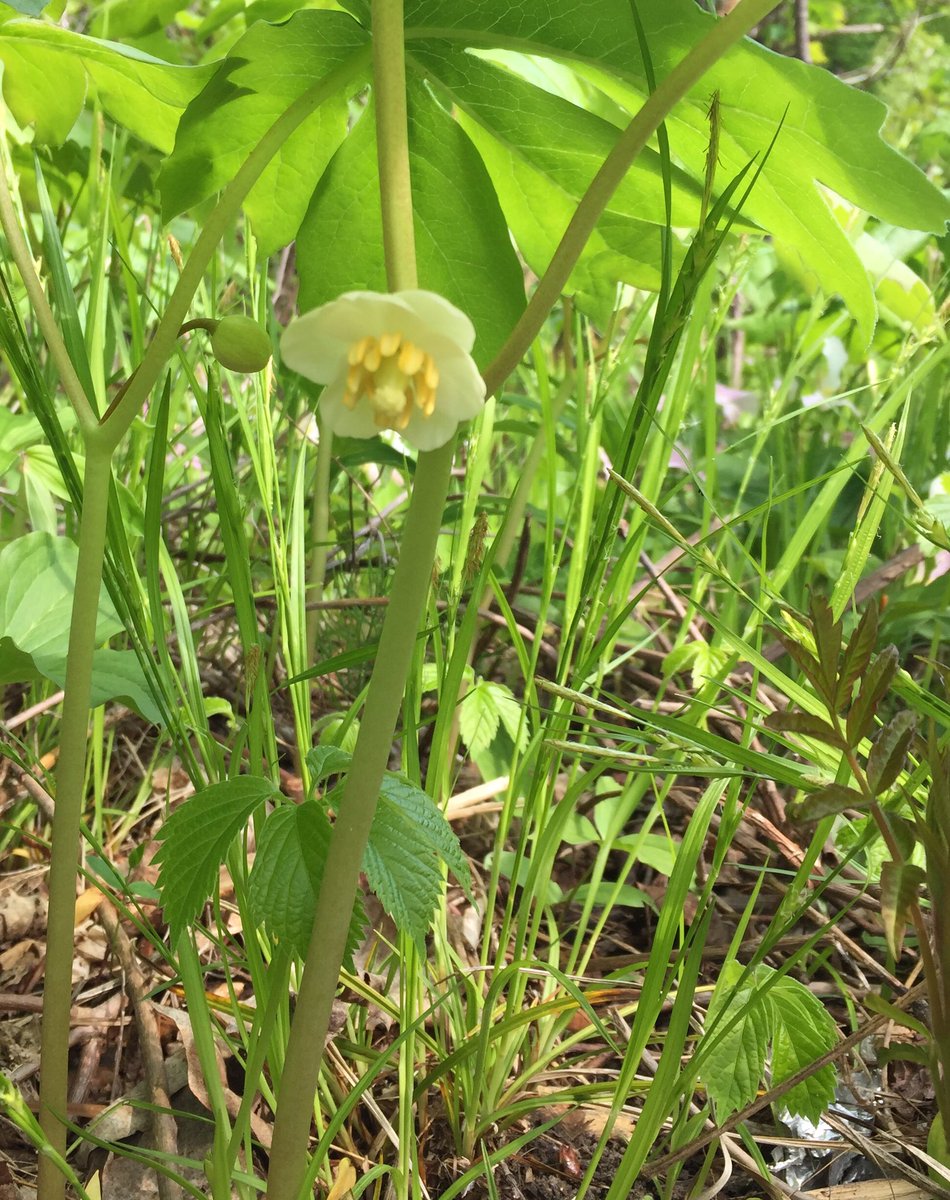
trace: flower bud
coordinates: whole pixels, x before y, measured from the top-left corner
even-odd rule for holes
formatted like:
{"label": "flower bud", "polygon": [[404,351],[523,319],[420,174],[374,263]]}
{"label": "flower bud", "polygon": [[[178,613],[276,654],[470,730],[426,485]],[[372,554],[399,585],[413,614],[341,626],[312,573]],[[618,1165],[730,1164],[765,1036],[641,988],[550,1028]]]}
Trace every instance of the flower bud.
{"label": "flower bud", "polygon": [[224,367],[237,373],[251,373],[263,370],[271,358],[271,342],[266,332],[254,319],[241,315],[229,315],[219,321],[211,335],[211,345],[215,358]]}

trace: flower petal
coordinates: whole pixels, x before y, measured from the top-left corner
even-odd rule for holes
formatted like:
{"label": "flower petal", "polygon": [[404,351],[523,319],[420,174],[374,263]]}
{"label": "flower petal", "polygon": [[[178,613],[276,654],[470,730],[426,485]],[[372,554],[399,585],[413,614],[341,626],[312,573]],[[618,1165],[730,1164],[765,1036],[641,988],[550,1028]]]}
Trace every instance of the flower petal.
{"label": "flower petal", "polygon": [[377,337],[400,327],[413,319],[412,310],[394,295],[371,292],[351,292],[300,316],[289,324],[281,339],[282,360],[292,369],[316,382],[329,383],[341,369],[341,360],[345,360],[350,345],[368,336]]}
{"label": "flower petal", "polygon": [[469,317],[437,293],[417,289],[398,292],[397,296],[408,305],[428,329],[449,339],[465,352],[469,353],[474,345],[475,337],[475,329]]}
{"label": "flower petal", "polygon": [[456,431],[458,424],[457,418],[441,410],[438,405],[430,417],[425,417],[418,409],[414,409],[407,427],[399,433],[402,438],[407,444],[421,451],[426,451],[438,448],[450,440]]}
{"label": "flower petal", "polygon": [[351,409],[343,402],[344,380],[341,378],[328,385],[323,392],[319,401],[321,417],[326,426],[336,435],[358,438],[367,438],[375,436],[379,431],[375,423],[374,414],[371,405],[365,397],[358,401],[355,408]]}
{"label": "flower petal", "polygon": [[436,400],[436,412],[443,413],[457,422],[473,418],[481,412],[485,401],[485,384],[472,359],[466,354],[441,355],[436,360],[440,375]]}

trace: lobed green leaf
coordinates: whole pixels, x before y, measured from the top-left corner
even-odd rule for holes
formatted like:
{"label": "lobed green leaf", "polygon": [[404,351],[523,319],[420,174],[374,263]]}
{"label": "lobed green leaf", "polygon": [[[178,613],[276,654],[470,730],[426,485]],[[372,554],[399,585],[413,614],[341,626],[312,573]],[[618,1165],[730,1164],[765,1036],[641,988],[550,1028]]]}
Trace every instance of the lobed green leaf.
{"label": "lobed green leaf", "polygon": [[[342,64],[367,42],[367,33],[346,14],[303,10],[280,26],[257,22],[235,44],[210,81],[190,105],[179,123],[174,150],[165,163],[159,179],[165,221],[221,190],[230,181],[267,129],[308,88]],[[245,207],[263,253],[269,255],[293,239],[306,212],[312,193],[329,160],[346,136],[348,94],[341,93],[323,103],[281,146],[247,196]],[[353,94],[366,84],[366,78],[356,78],[349,90]],[[333,256],[321,255],[321,262]]]}
{"label": "lobed green leaf", "polygon": [[219,870],[235,837],[241,832],[255,809],[281,795],[271,780],[253,776],[239,776],[213,785],[189,798],[174,810],[162,827],[158,836],[162,844],[154,859],[160,866],[158,885],[162,898],[162,906],[174,941],[196,917],[213,892]]}
{"label": "lobed green leaf", "polygon": [[66,139],[82,108],[88,90],[114,120],[145,141],[166,152],[171,151],[181,113],[214,73],[213,66],[180,67],[118,43],[94,38],[45,21],[23,19],[0,24],[0,60],[3,64],[3,94],[16,120],[23,128],[33,126],[37,141],[58,144]]}
{"label": "lobed green leaf", "polygon": [[[79,550],[70,539],[39,531],[20,536],[0,550],[0,683],[31,681],[40,677],[50,679],[62,687],[65,683],[69,632]],[[160,723],[160,714],[139,661],[133,651],[102,648],[95,651],[90,702],[91,708],[116,699],[130,706],[154,723]],[[96,640],[101,643],[124,628],[104,589],[99,600]]]}
{"label": "lobed green leaf", "polygon": [[[249,896],[252,910],[278,942],[288,945],[298,957],[305,958],[312,932],[316,902],[327,858],[332,828],[324,811],[316,801],[306,801],[298,805],[284,804],[269,814],[263,824],[249,878]],[[362,904],[354,888],[354,904],[343,967],[350,969],[366,923]]]}
{"label": "lobed green leaf", "polygon": [[[479,365],[490,361],[509,334],[524,306],[523,277],[493,185],[479,156],[460,126],[437,104],[422,85],[411,80],[408,93],[410,154],[419,278],[422,286],[440,293],[470,316],[477,331],[474,356]],[[375,133],[375,114],[371,104],[335,155],[317,187],[298,236],[301,311],[313,308],[350,289],[386,290]]]}

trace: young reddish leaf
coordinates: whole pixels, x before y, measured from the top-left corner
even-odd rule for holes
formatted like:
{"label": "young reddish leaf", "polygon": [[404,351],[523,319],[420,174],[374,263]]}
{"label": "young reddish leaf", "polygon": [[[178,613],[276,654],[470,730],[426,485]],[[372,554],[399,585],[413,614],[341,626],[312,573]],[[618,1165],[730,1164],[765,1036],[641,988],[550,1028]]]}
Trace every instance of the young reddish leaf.
{"label": "young reddish leaf", "polygon": [[913,864],[888,861],[883,864],[881,871],[881,908],[885,935],[888,947],[895,960],[900,958],[907,923],[920,886],[926,877],[923,869]]}
{"label": "young reddish leaf", "polygon": [[908,711],[903,711],[893,718],[881,732],[871,749],[868,759],[866,771],[868,783],[875,796],[880,795],[893,785],[903,767],[909,746],[913,737],[916,721],[914,714]]}
{"label": "young reddish leaf", "polygon": [[848,809],[865,809],[869,802],[861,792],[833,782],[788,805],[787,813],[789,817],[795,820],[818,820],[826,816],[836,814]]}
{"label": "young reddish leaf", "polygon": [[836,712],[845,709],[850,701],[854,682],[865,673],[870,663],[872,654],[877,641],[878,629],[878,604],[871,602],[866,608],[857,627],[853,632],[844,654],[836,695]]}
{"label": "young reddish leaf", "polygon": [[891,810],[882,810],[884,818],[889,826],[900,856],[903,859],[910,860],[918,844],[921,839],[919,835],[920,823],[913,821]]}
{"label": "young reddish leaf", "polygon": [[764,723],[766,728],[779,732],[790,732],[817,739],[839,749],[846,749],[844,740],[829,722],[818,716],[805,713],[783,712],[770,713]]}
{"label": "young reddish leaf", "polygon": [[776,638],[806,677],[816,688],[820,688],[821,672],[818,661],[799,642],[782,630],[775,629]]}
{"label": "young reddish leaf", "polygon": [[898,668],[899,655],[895,646],[890,645],[881,652],[870,665],[847,717],[847,734],[849,742],[852,746],[857,746],[870,732],[878,703],[886,692]]}
{"label": "young reddish leaf", "polygon": [[822,684],[821,693],[833,703],[837,692],[838,668],[842,638],[842,622],[834,620],[831,608],[826,598],[813,594],[810,608]]}

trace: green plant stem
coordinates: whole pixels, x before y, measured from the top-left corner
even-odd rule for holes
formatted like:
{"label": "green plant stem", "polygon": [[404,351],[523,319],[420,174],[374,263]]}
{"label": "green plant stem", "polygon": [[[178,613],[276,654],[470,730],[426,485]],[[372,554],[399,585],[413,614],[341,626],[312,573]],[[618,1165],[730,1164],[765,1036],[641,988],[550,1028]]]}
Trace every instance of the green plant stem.
{"label": "green plant stem", "polygon": [[23,281],[34,314],[59,375],[61,382],[82,429],[93,429],[97,423],[97,418],[75,370],[34,264],[33,257],[20,226],[7,181],[5,163],[0,172],[0,224],[6,237],[12,256]]}
{"label": "green plant stem", "polygon": [[494,394],[517,366],[540,331],[549,313],[558,300],[579,256],[610,199],[634,160],[673,108],[717,61],[770,12],[780,4],[782,0],[741,0],[728,15],[712,25],[707,36],[688,53],[658,85],[620,136],[584,194],[547,268],[517,324],[496,357],[484,373],[488,394]]}
{"label": "green plant stem", "polygon": [[219,242],[237,218],[244,200],[267,164],[287,138],[327,99],[341,90],[368,62],[371,49],[367,46],[354,54],[347,62],[308,89],[278,118],[257,144],[229,184],[202,230],[189,256],[153,338],[120,402],[111,410],[108,424],[101,427],[113,450],[118,445],[133,420],[140,412],[165,363],[174,352],[180,328],[184,324],[190,305]]}
{"label": "green plant stem", "polygon": [[[100,424],[79,384],[17,222],[4,172],[0,172],[0,219],[47,343],[80,421],[85,447],[85,473],[76,586],[71,620],[49,878],[49,918],[42,1033],[41,1126],[55,1151],[63,1155],[67,1133],[60,1120],[66,1115],[68,1076],[68,1043],[76,879],[95,633],[105,547],[112,454],[140,410],[174,347],[189,306],[217,246],[261,172],[283,142],[325,99],[342,89],[369,60],[369,46],[305,92],[271,126],[226,189],[195,245],[145,356]],[[40,1156],[38,1200],[62,1200],[66,1181],[51,1157]]]}
{"label": "green plant stem", "polygon": [[332,459],[332,431],[318,418],[318,437],[311,532],[311,553],[308,583],[309,603],[313,606],[309,609],[306,620],[307,652],[307,661],[311,664],[315,661],[316,647],[322,619],[320,605],[323,600],[329,544],[330,504],[330,474]]}
{"label": "green plant stem", "polygon": [[372,13],[375,109],[377,128],[377,148],[382,209],[383,242],[388,285],[394,291],[416,288],[417,280],[408,138],[403,0],[373,0]]}
{"label": "green plant stem", "polygon": [[[46,1137],[61,1156],[65,1154],[66,1128],[62,1122],[67,1110],[68,1061],[76,887],[92,675],[111,476],[111,452],[94,443],[86,448],[83,500],[80,523],[76,580],[72,610],[56,783],[48,889],[49,900],[41,1040],[40,1123]],[[66,1179],[51,1158],[40,1156],[37,1200],[62,1200]]]}
{"label": "green plant stem", "polygon": [[306,1171],[306,1153],[318,1073],[355,896],[356,884],[384,772],[387,766],[419,622],[425,604],[449,481],[455,443],[420,455],[403,540],[354,755],[334,825],[315,914],[314,926],[298,996],[279,1093],[267,1194],[268,1200],[296,1200]]}
{"label": "green plant stem", "polygon": [[[950,1028],[941,973],[920,904],[915,897],[907,907],[918,939],[918,945],[930,1009],[930,1018],[937,1069],[934,1073],[934,1082],[937,1093],[939,1110],[946,1121],[950,1111],[950,1061],[947,1055],[950,1050]],[[895,864],[903,864],[905,859],[885,814],[875,796],[853,748],[848,747],[844,755],[856,782],[868,801],[870,813]],[[829,713],[843,741],[847,744],[846,731],[836,713]]]}
{"label": "green plant stem", "polygon": [[[354,755],[332,832],[280,1085],[268,1179],[267,1200],[298,1200],[307,1175],[307,1151],[316,1086],[353,907],[357,881],[395,731],[420,620],[427,596],[454,454],[454,437],[444,447],[420,454],[398,562]],[[374,83],[383,232],[388,284],[393,291],[417,286],[406,114],[403,3],[399,0],[373,0]]]}

